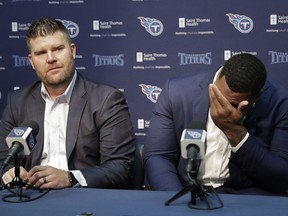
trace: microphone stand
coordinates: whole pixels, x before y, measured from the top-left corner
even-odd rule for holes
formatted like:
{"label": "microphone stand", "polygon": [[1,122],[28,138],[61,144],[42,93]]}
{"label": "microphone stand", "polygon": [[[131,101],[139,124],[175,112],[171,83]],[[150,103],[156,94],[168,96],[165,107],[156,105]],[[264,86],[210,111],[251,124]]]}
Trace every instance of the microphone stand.
{"label": "microphone stand", "polygon": [[26,195],[23,195],[23,187],[27,187],[27,186],[26,182],[23,181],[20,176],[20,169],[22,158],[20,154],[17,154],[14,158],[14,170],[15,176],[11,182],[9,183],[9,187],[14,188],[15,188],[15,192],[10,189],[7,186],[7,188],[11,193],[12,191],[12,195],[7,195],[3,197],[3,201],[9,201],[7,200],[11,197],[19,197],[19,201],[23,200],[23,198],[30,199],[30,197]]}
{"label": "microphone stand", "polygon": [[[22,158],[22,154],[17,154],[19,155],[14,156],[14,162],[15,176],[11,182],[7,184],[7,185],[2,182],[4,189],[6,189],[13,194],[9,195],[2,196],[2,200],[6,202],[16,203],[27,202],[35,200],[47,194],[50,190],[51,189],[43,190],[35,187],[22,180],[20,176],[20,169]],[[41,194],[37,196],[33,196],[33,192],[31,197],[22,193],[24,188],[27,189],[38,190]],[[1,177],[3,174],[3,168],[1,168]],[[12,189],[14,188],[15,190]]]}
{"label": "microphone stand", "polygon": [[208,189],[206,189],[201,185],[197,182],[198,169],[195,157],[189,159],[187,164],[186,167],[186,171],[189,179],[189,183],[185,187],[166,202],[165,204],[167,207],[171,203],[184,195],[189,192],[191,193],[191,199],[188,203],[188,207],[195,209],[198,209],[209,210],[221,208],[224,206],[223,203],[217,194],[212,188]]}

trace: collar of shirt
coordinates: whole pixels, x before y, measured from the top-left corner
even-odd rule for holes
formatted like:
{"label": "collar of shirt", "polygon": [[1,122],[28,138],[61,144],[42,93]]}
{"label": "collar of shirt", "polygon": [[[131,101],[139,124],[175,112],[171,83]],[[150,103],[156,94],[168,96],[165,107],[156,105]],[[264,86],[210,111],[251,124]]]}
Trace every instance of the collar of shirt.
{"label": "collar of shirt", "polygon": [[219,77],[220,73],[222,70],[223,66],[222,66],[216,71],[215,75],[213,79],[213,83],[215,83],[216,79]]}

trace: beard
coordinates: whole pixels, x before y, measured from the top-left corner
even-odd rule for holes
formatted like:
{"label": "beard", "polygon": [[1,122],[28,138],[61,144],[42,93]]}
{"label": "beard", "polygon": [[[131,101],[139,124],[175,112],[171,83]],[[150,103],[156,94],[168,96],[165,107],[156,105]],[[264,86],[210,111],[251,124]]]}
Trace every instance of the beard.
{"label": "beard", "polygon": [[68,71],[69,72],[59,72],[54,74],[48,72],[46,75],[46,76],[41,79],[45,86],[52,89],[58,89],[68,87],[73,77],[75,72],[75,68],[73,68]]}

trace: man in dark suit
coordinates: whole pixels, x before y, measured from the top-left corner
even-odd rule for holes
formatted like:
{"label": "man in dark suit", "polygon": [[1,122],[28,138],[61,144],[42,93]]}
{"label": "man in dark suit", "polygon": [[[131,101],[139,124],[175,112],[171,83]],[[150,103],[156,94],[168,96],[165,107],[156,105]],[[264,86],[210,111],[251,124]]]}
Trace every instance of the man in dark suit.
{"label": "man in dark suit", "polygon": [[240,54],[232,57],[216,73],[173,78],[167,81],[159,97],[153,113],[144,149],[144,160],[146,171],[147,186],[155,190],[180,190],[190,181],[185,170],[187,160],[181,157],[180,148],[180,142],[182,131],[194,121],[200,121],[206,125],[207,132],[205,157],[200,164],[197,180],[205,186],[214,188],[219,191],[226,191],[238,193],[271,194],[283,194],[288,188],[288,90],[277,83],[266,80],[266,69],[262,62],[255,56],[248,54]]}
{"label": "man in dark suit", "polygon": [[[131,171],[134,160],[135,138],[125,98],[120,90],[101,84],[92,82],[86,79],[75,70],[76,45],[71,41],[68,31],[60,21],[48,18],[41,18],[30,25],[27,35],[27,44],[29,51],[29,61],[40,80],[26,88],[11,93],[8,97],[8,104],[3,114],[0,126],[0,158],[2,162],[6,158],[9,148],[4,140],[13,127],[17,127],[27,120],[34,120],[39,126],[39,132],[36,138],[37,143],[29,155],[24,158],[20,176],[25,181],[32,185],[43,189],[50,188],[61,188],[70,187],[79,184],[86,187],[107,188],[127,188],[131,179]],[[11,183],[14,177],[14,167],[8,166],[4,171],[8,170],[2,177],[5,184]]]}

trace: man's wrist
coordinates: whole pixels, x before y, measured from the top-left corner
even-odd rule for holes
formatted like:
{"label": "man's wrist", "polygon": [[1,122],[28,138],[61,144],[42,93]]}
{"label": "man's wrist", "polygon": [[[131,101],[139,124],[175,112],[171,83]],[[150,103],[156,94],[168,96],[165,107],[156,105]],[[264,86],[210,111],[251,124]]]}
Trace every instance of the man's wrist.
{"label": "man's wrist", "polygon": [[223,131],[227,138],[228,138],[229,142],[232,147],[235,147],[243,140],[247,133],[247,130],[242,126],[238,127],[236,127],[232,128],[232,127],[228,130],[224,131],[226,132]]}
{"label": "man's wrist", "polygon": [[68,177],[69,182],[71,187],[72,187],[78,183],[77,179],[75,177],[71,171],[67,171]]}
{"label": "man's wrist", "polygon": [[238,143],[236,147],[232,147],[230,143],[231,149],[231,151],[235,153],[236,152],[237,152],[246,141],[249,137],[249,132],[247,132],[245,136],[241,141],[241,142]]}

